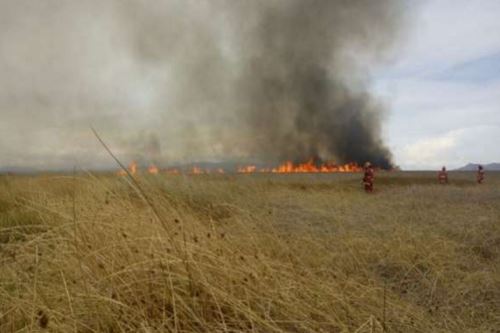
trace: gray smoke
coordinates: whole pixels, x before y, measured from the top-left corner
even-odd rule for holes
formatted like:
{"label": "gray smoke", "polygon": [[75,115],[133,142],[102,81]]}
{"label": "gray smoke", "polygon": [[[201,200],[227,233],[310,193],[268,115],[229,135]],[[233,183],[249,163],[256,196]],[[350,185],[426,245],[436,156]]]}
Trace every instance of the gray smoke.
{"label": "gray smoke", "polygon": [[389,167],[391,163],[390,153],[380,140],[380,128],[382,111],[367,92],[368,68],[363,68],[358,55],[376,60],[395,39],[400,17],[398,4],[394,1],[334,1],[326,0],[304,1],[291,1],[275,2],[258,13],[257,24],[245,49],[250,53],[246,54],[240,81],[240,92],[245,103],[246,120],[256,137],[253,148],[258,156],[298,161],[303,161],[310,158],[333,159],[343,163],[371,161],[382,167]]}
{"label": "gray smoke", "polygon": [[105,166],[108,160],[88,129],[93,124],[121,158],[164,164],[202,160],[248,160],[264,162],[278,162],[284,160],[304,161],[310,158],[362,163],[368,160],[386,168],[391,164],[390,153],[381,140],[382,107],[369,94],[370,75],[374,66],[385,60],[401,31],[403,5],[397,0],[255,0],[251,1],[237,0],[92,0],[81,2],[66,0],[0,1],[0,106],[4,125],[0,127],[0,150],[8,164],[36,165],[42,167],[63,167],[73,163]]}

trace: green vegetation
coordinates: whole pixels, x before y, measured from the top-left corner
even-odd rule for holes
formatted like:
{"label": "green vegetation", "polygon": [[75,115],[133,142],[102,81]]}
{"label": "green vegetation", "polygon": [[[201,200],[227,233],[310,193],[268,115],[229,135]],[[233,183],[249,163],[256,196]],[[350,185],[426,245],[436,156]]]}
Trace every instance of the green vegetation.
{"label": "green vegetation", "polygon": [[496,332],[500,326],[500,174],[487,174],[486,184],[476,185],[473,173],[450,173],[450,185],[437,185],[435,173],[380,173],[376,180],[376,193],[368,195],[361,190],[360,175],[339,174],[321,175],[138,176],[139,189],[126,178],[108,175],[46,176],[0,176],[0,332],[384,332]]}

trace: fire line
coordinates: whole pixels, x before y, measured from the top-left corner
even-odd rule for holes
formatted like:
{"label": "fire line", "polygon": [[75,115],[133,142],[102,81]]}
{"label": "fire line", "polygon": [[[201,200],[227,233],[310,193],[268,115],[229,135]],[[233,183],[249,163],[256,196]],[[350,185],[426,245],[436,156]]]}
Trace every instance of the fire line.
{"label": "fire line", "polygon": [[[287,161],[275,167],[266,167],[260,168],[255,165],[246,165],[238,167],[232,172],[239,174],[270,173],[284,174],[299,173],[353,173],[362,172],[363,168],[356,163],[336,164],[332,162],[315,163],[312,159],[304,163],[294,163],[290,161]],[[190,169],[184,172],[177,168],[171,168],[161,169],[152,163],[146,168],[146,173],[154,175],[162,173],[176,175],[186,173],[191,175],[212,174],[226,174],[225,170],[221,168],[211,169],[204,169],[195,165]],[[133,161],[128,165],[128,171],[131,175],[135,175],[140,171],[137,162]],[[117,171],[119,176],[124,176],[128,173],[124,170]]]}

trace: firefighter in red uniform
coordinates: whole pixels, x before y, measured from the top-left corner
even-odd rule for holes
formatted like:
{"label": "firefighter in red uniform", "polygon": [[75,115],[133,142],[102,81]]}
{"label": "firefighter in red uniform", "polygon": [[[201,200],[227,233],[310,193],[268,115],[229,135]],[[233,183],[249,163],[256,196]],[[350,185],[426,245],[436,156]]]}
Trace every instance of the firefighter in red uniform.
{"label": "firefighter in red uniform", "polygon": [[478,166],[477,177],[477,182],[480,184],[482,184],[484,180],[484,173],[485,173],[482,165],[480,165]]}
{"label": "firefighter in red uniform", "polygon": [[440,184],[447,184],[448,182],[448,175],[446,169],[447,168],[443,166],[441,170],[438,174],[438,180]]}
{"label": "firefighter in red uniform", "polygon": [[374,171],[372,166],[370,162],[366,162],[364,168],[364,174],[363,181],[365,192],[369,193],[373,192]]}

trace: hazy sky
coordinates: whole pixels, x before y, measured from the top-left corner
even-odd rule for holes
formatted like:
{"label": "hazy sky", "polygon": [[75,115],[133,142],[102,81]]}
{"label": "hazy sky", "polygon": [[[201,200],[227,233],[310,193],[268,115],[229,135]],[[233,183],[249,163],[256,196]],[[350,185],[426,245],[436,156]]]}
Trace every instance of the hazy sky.
{"label": "hazy sky", "polygon": [[[11,166],[50,168],[73,165],[89,168],[113,165],[91,133],[90,126],[95,126],[115,150],[125,158],[133,158],[124,151],[147,151],[149,155],[167,162],[208,158],[207,149],[199,149],[199,143],[212,134],[205,131],[202,108],[217,108],[217,105],[200,105],[195,97],[187,102],[186,113],[170,111],[170,101],[185,84],[176,69],[156,60],[159,51],[147,44],[148,36],[144,37],[148,60],[138,65],[123,20],[129,19],[144,23],[132,9],[123,14],[114,1],[24,0],[0,0],[0,169]],[[370,90],[379,97],[388,110],[383,126],[383,135],[394,155],[395,163],[406,169],[438,168],[442,165],[457,167],[469,162],[500,162],[500,4],[497,0],[426,0],[409,7],[409,24],[402,45],[396,49],[386,65],[374,71]],[[163,20],[172,22],[171,34],[182,38],[182,27],[194,23],[177,15]],[[183,62],[183,52],[189,52],[189,35],[178,52],[169,53],[173,63]],[[207,40],[221,25],[208,26],[206,36],[197,37],[193,41]],[[223,157],[225,148],[214,145],[208,151]],[[184,4],[197,1],[171,0],[182,14]],[[238,129],[228,126],[228,131],[217,135],[233,138]],[[231,117],[222,117],[219,121],[231,124]],[[200,121],[192,121],[199,111]],[[224,89],[219,89],[205,94],[215,94]],[[212,68],[207,71],[218,72],[220,68]],[[149,15],[156,14],[153,6]],[[200,13],[208,9],[201,7]]]}
{"label": "hazy sky", "polygon": [[415,14],[414,19],[405,49],[396,54],[396,62],[377,73],[374,89],[388,104],[391,111],[385,134],[397,162],[405,168],[436,168],[444,165],[455,167],[471,162],[500,162],[500,0],[426,0]]}

